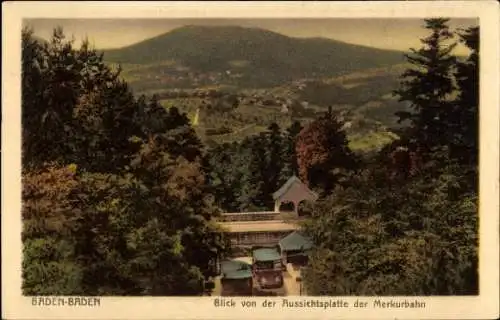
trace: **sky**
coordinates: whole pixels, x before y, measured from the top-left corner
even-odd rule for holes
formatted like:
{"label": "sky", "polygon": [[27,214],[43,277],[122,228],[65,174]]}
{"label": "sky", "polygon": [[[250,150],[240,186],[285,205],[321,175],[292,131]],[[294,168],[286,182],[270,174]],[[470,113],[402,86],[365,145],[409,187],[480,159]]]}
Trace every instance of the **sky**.
{"label": "sky", "polygon": [[[350,43],[385,49],[392,49],[406,51],[410,48],[420,48],[420,38],[425,37],[429,32],[423,28],[423,19],[394,19],[378,18],[362,19],[358,18],[302,19],[168,19],[161,19],[32,19],[24,21],[24,25],[28,25],[34,28],[35,34],[45,39],[49,38],[54,27],[61,26],[68,36],[74,36],[77,43],[86,37],[98,49],[118,48],[130,45],[167,32],[179,27],[187,25],[202,25],[207,26],[232,25],[261,28],[276,32],[293,37],[319,37],[328,38]],[[449,24],[452,29],[463,28],[478,24],[477,19],[451,19]],[[457,53],[465,53],[465,48],[460,48]]]}

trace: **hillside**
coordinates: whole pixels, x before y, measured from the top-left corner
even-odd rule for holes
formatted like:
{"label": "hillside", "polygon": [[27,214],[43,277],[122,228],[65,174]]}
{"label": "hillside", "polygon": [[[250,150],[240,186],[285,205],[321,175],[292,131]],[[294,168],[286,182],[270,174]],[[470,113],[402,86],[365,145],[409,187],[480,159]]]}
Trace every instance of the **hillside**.
{"label": "hillside", "polygon": [[257,87],[274,86],[286,81],[292,81],[297,79],[323,77],[333,77],[369,68],[383,67],[400,63],[404,60],[401,52],[370,48],[322,38],[292,38],[273,32],[256,28],[226,27],[185,26],[161,35],[124,48],[105,51],[105,57],[107,61],[124,65],[134,65],[135,71],[129,75],[138,78],[147,74],[154,79],[162,74],[178,74],[185,77],[184,73],[190,72],[195,74],[199,73],[217,78],[218,82],[248,87]]}

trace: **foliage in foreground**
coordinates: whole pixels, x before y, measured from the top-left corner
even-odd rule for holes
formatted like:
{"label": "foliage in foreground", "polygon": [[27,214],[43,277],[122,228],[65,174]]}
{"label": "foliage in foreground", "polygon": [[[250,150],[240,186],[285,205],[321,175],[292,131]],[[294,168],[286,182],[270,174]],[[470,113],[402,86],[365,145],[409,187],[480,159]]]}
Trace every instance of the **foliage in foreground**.
{"label": "foliage in foreground", "polygon": [[424,174],[404,184],[400,179],[386,178],[385,173],[367,171],[351,180],[352,185],[348,187],[338,187],[329,198],[317,204],[313,211],[313,217],[304,228],[317,245],[311,257],[310,264],[305,275],[305,281],[309,294],[322,295],[450,295],[478,294],[477,261],[477,194],[465,194],[460,191],[460,167],[450,167],[438,174]]}
{"label": "foliage in foreground", "polygon": [[221,231],[214,222],[218,210],[208,189],[202,155],[202,146],[187,118],[175,108],[165,109],[154,99],[134,98],[126,84],[118,79],[119,73],[108,68],[97,53],[86,44],[75,50],[70,41],[66,41],[61,30],[56,29],[50,43],[39,43],[28,29],[23,31],[23,250],[23,293],[30,295],[195,295],[203,293],[203,281],[213,275],[215,259],[226,251]]}
{"label": "foliage in foreground", "polygon": [[[451,55],[454,45],[448,42],[453,37],[447,26],[447,19],[427,19],[424,24],[431,34],[423,40],[424,48],[412,51],[407,60],[413,65],[404,75],[401,88],[398,92],[402,100],[410,102],[414,112],[400,114],[402,120],[410,119],[410,126],[401,133],[402,139],[381,151],[371,164],[366,166],[360,175],[351,176],[348,184],[338,185],[331,195],[314,206],[311,219],[305,224],[305,231],[316,243],[304,279],[309,294],[320,295],[478,295],[478,237],[477,142],[477,125],[479,102],[477,91],[478,59],[478,28],[469,28],[458,35],[472,51],[465,62]],[[453,90],[458,90],[458,96],[454,98],[450,95]]]}

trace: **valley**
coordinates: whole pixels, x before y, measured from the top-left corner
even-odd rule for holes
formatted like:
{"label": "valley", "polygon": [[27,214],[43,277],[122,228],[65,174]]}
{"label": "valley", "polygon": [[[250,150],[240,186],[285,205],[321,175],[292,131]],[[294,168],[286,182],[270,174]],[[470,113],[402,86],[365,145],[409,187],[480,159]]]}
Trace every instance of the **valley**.
{"label": "valley", "polygon": [[309,39],[292,38],[262,29],[235,27],[213,27],[187,26],[125,48],[104,51],[104,60],[115,68],[121,67],[123,79],[129,83],[135,95],[155,96],[167,108],[174,106],[189,116],[198,134],[208,146],[237,141],[266,130],[271,123],[275,122],[281,127],[288,127],[295,121],[306,124],[331,107],[344,117],[351,148],[356,151],[373,151],[397,138],[392,129],[401,126],[396,121],[395,112],[406,109],[406,105],[398,102],[392,93],[398,86],[399,77],[406,67],[401,52],[376,49],[319,38]]}

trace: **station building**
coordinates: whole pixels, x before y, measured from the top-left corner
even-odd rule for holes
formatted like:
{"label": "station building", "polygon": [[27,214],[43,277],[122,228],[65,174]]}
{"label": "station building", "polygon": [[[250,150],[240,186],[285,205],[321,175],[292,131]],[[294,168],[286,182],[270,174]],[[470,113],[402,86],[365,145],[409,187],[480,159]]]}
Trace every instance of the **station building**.
{"label": "station building", "polygon": [[[223,227],[230,236],[231,242],[234,247],[249,248],[256,246],[278,246],[281,240],[285,239],[289,236],[296,240],[300,238],[299,236],[290,236],[299,229],[299,223],[301,218],[299,212],[299,205],[306,201],[314,201],[318,198],[317,194],[312,191],[296,176],[292,176],[282,187],[273,194],[273,198],[275,202],[274,211],[223,213],[220,222]],[[283,244],[285,247],[291,240],[284,240]],[[282,208],[286,205],[287,209]]]}

